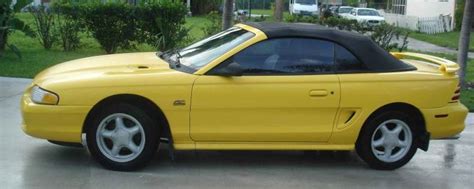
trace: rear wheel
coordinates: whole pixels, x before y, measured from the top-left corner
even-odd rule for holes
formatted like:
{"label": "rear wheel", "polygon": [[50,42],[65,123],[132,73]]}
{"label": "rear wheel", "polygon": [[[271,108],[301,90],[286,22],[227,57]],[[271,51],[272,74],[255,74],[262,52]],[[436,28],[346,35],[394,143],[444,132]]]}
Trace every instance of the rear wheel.
{"label": "rear wheel", "polygon": [[414,140],[416,136],[414,130],[415,122],[406,113],[395,111],[388,111],[390,112],[385,112],[378,115],[369,120],[362,130],[357,143],[356,148],[359,155],[370,167],[382,170],[391,170],[399,168],[409,162],[414,155],[417,149]]}
{"label": "rear wheel", "polygon": [[127,104],[117,104],[103,109],[93,120],[87,132],[87,141],[88,147],[92,155],[99,163],[105,167],[113,170],[126,171],[134,170],[145,166],[153,157],[157,149],[159,141],[159,134],[154,121],[142,110],[135,106]]}

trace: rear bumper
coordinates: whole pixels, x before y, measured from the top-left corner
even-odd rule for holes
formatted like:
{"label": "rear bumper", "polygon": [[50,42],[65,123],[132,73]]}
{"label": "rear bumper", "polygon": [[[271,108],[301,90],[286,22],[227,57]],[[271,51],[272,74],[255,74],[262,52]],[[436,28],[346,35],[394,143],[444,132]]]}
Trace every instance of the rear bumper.
{"label": "rear bumper", "polygon": [[44,105],[39,105],[32,102],[28,95],[24,95],[21,102],[22,118],[23,116],[22,128],[25,133],[33,137],[62,142],[67,142],[80,143],[83,123],[91,107],[79,106]]}
{"label": "rear bumper", "polygon": [[465,120],[468,113],[468,109],[462,104],[458,102],[459,103],[451,103],[446,106],[440,108],[430,109],[421,109],[426,123],[426,127],[427,131],[431,134],[431,139],[439,139],[451,137],[456,135],[460,133],[464,130],[465,126]]}

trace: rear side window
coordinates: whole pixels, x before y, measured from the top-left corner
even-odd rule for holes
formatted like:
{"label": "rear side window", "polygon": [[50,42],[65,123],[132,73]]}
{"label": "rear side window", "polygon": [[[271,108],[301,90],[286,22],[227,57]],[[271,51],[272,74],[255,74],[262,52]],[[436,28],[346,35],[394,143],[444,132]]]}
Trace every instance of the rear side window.
{"label": "rear side window", "polygon": [[278,54],[279,56],[278,63],[275,68],[279,71],[286,73],[305,74],[315,74],[328,73],[333,71],[333,65],[334,57],[333,55],[334,45],[332,42],[320,40],[313,39],[295,38],[290,39],[279,39],[282,45],[282,49],[280,49]]}
{"label": "rear side window", "polygon": [[349,51],[345,48],[341,46],[336,44],[335,47],[335,56],[337,71],[342,73],[355,72],[361,72],[366,71],[368,70],[365,64],[364,64],[356,57]]}

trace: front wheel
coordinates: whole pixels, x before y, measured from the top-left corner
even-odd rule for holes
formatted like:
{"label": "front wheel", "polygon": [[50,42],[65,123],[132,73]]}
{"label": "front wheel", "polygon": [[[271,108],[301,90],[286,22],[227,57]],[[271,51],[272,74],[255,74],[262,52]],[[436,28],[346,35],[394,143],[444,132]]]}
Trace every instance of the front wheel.
{"label": "front wheel", "polygon": [[401,167],[410,161],[414,155],[417,149],[414,140],[416,136],[415,133],[414,122],[406,113],[395,111],[388,112],[382,113],[369,120],[362,130],[356,145],[356,148],[359,155],[370,167],[381,170],[393,170]]}
{"label": "front wheel", "polygon": [[135,106],[127,104],[117,104],[104,108],[93,120],[87,131],[87,140],[88,148],[92,155],[100,164],[109,169],[121,171],[128,171],[135,170],[144,166],[153,158],[158,146],[159,133],[155,123],[144,111]]}

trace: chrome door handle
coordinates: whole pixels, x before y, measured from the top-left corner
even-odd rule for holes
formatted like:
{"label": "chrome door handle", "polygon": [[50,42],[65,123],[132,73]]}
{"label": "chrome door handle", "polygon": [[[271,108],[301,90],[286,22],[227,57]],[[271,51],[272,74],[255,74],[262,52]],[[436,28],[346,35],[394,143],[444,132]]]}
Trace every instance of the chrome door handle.
{"label": "chrome door handle", "polygon": [[326,90],[311,90],[309,94],[310,96],[315,97],[321,97],[326,96],[328,95],[328,91]]}

